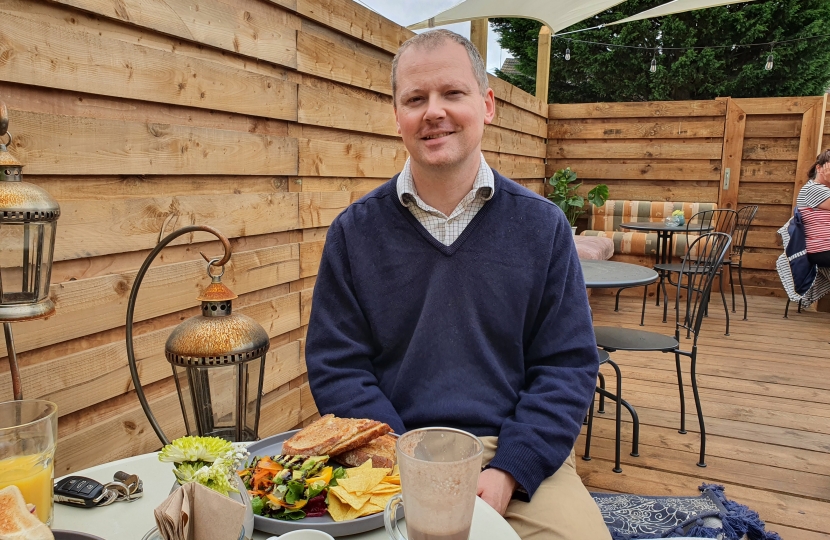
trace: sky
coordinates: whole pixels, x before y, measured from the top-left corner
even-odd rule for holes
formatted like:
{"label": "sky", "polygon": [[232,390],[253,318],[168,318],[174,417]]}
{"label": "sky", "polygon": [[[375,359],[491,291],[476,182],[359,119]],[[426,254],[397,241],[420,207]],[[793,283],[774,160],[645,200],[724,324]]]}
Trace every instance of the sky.
{"label": "sky", "polygon": [[[355,0],[359,3],[375,11],[385,17],[403,26],[407,26],[421,21],[433,16],[446,9],[458,4],[460,0]],[[493,73],[496,67],[501,67],[504,60],[510,56],[509,52],[501,49],[497,41],[497,34],[491,25],[488,34],[487,72]],[[441,26],[469,38],[470,32],[470,22]]]}

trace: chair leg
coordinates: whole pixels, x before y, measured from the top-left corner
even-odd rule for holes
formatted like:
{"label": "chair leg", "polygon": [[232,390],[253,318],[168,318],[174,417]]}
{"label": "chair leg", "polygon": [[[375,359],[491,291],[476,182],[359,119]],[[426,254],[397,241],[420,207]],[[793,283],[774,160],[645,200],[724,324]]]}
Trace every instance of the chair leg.
{"label": "chair leg", "polygon": [[[647,284],[644,288],[643,303],[641,317],[641,321],[640,326],[644,326],[644,319],[646,306],[647,298],[648,285]],[[659,294],[659,291],[657,291],[657,294]]]}
{"label": "chair leg", "polygon": [[723,284],[724,274],[721,268],[719,272],[719,279],[720,291],[724,307],[726,319],[726,330],[725,335],[729,337],[729,326],[730,322],[729,317],[729,311],[726,300],[723,288]]}
{"label": "chair leg", "polygon": [[705,452],[706,436],[704,420],[700,398],[696,380],[696,347],[693,347],[691,358],[691,380],[699,424],[701,440],[700,447],[700,453],[699,462],[696,464],[700,467],[706,467],[705,458]]}
{"label": "chair leg", "polygon": [[619,301],[621,292],[626,288],[625,287],[618,289],[618,290],[616,294],[615,305],[614,311],[617,312],[619,311]]}
{"label": "chair leg", "polygon": [[791,300],[787,299],[784,316],[783,318],[788,319],[788,313],[790,302],[790,301]]}
{"label": "chair leg", "polygon": [[656,301],[655,305],[658,306],[660,305],[660,298],[659,293],[662,286],[664,289],[664,275],[663,270],[659,271],[659,277],[658,290],[656,296]]}
{"label": "chair leg", "polygon": [[[665,282],[661,280],[661,282],[660,282],[664,298],[664,309],[662,322],[665,323],[667,322],[667,311],[668,297],[667,290],[665,284]],[[659,296],[659,291],[658,294]]]}
{"label": "chair leg", "polygon": [[675,354],[677,375],[678,379],[679,393],[680,398],[681,418],[681,423],[679,433],[686,434],[687,432],[685,428],[685,404],[684,389],[682,380],[682,376],[680,360],[680,355],[676,353]]}
{"label": "chair leg", "polygon": [[[606,411],[604,406],[605,402],[605,396],[600,392],[599,405],[597,412],[603,415]],[[600,383],[599,387],[603,390],[607,389],[606,388],[604,375],[600,372],[598,372],[598,376]]]}
{"label": "chair leg", "polygon": [[609,359],[607,363],[614,369],[616,377],[616,401],[615,452],[615,467],[612,472],[619,473],[623,472],[620,466],[621,453],[620,451],[621,441],[621,404],[622,400],[621,393],[621,373],[617,364]]}
{"label": "chair leg", "polygon": [[592,434],[593,415],[594,403],[594,398],[592,395],[592,401],[589,408],[588,414],[588,418],[586,434],[586,439],[584,455],[581,458],[586,461],[591,461],[590,452],[590,446]]}
{"label": "chair leg", "polygon": [[802,303],[800,299],[798,302],[798,311],[796,311],[800,314],[802,311]]}
{"label": "chair leg", "polygon": [[744,304],[744,315],[743,320],[747,320],[747,299],[744,286],[742,280],[742,262],[739,262],[738,267],[738,275],[739,283]]}
{"label": "chair leg", "polygon": [[632,418],[633,426],[633,431],[632,450],[630,454],[633,457],[639,457],[638,449],[639,437],[639,419],[635,409],[625,400],[621,400],[623,405],[629,412]]}
{"label": "chair leg", "polygon": [[731,292],[732,306],[732,313],[736,313],[735,299],[734,280],[732,268],[732,263],[728,265]]}

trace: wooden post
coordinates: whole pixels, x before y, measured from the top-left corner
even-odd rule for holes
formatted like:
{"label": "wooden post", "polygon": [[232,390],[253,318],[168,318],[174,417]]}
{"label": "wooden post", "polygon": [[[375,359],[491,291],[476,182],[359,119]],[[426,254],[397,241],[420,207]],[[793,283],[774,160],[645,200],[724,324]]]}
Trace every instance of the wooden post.
{"label": "wooden post", "polygon": [[827,103],[827,93],[820,100],[805,112],[802,118],[801,134],[792,204],[794,209],[800,189],[807,183],[807,175],[821,149],[822,138],[824,125],[825,111]]}
{"label": "wooden post", "polygon": [[470,40],[477,48],[486,65],[487,61],[488,28],[488,18],[482,19],[475,19],[471,21]]}
{"label": "wooden post", "polygon": [[540,28],[538,46],[536,82],[536,97],[546,103],[548,103],[548,97],[550,70],[551,44],[551,30],[548,26],[544,25]]}
{"label": "wooden post", "polygon": [[723,149],[722,154],[721,180],[719,188],[718,203],[718,208],[732,209],[736,211],[738,203],[738,196],[744,136],[746,121],[746,113],[731,99],[727,99],[727,110],[725,120]]}

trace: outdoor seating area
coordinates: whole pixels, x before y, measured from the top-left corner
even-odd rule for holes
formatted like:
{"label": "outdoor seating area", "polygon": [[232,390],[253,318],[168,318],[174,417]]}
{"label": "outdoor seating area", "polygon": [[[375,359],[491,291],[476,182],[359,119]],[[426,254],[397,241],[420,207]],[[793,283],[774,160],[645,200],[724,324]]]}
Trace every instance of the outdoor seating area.
{"label": "outdoor seating area", "polygon": [[[328,419],[309,385],[313,294],[323,294],[326,242],[338,237],[336,217],[401,171],[410,157],[393,109],[392,57],[414,32],[351,0],[231,0],[102,2],[98,0],[0,1],[0,183],[23,180],[34,185],[42,207],[1,211],[0,258],[14,250],[14,265],[0,264],[0,315],[8,347],[0,355],[0,400],[50,402],[50,473],[55,479],[79,474],[103,483],[97,502],[110,507],[91,510],[57,506],[51,527],[85,532],[109,540],[159,540],[157,511],[183,473],[158,460],[163,445],[197,431],[245,442],[275,458],[262,466],[274,474],[342,489],[342,521],[326,516],[327,494],[318,520],[333,537],[384,540],[383,509],[401,491],[395,428],[349,447],[316,445],[304,458],[333,450],[354,453],[356,464],[304,462],[295,469],[277,461],[294,432]],[[685,498],[690,509],[705,498],[707,518],[724,518],[733,502],[784,540],[830,540],[830,382],[821,374],[830,354],[830,302],[818,300],[830,287],[823,269],[818,287],[790,309],[776,265],[785,248],[781,238],[818,149],[830,148],[830,95],[550,104],[488,73],[496,110],[481,139],[481,155],[491,168],[541,197],[552,194],[551,177],[567,168],[578,174],[581,191],[608,186],[604,205],[584,200],[568,229],[530,228],[523,255],[490,260],[477,251],[470,266],[523,272],[541,260],[528,246],[563,241],[578,252],[592,319],[578,283],[583,349],[591,349],[591,322],[601,364],[595,392],[574,448],[577,473],[604,513],[622,503],[614,495]],[[267,499],[263,473],[252,464],[232,477],[242,485],[239,504],[252,509],[251,496],[276,504],[280,522],[300,522],[294,513],[322,494],[303,483],[300,499]],[[479,497],[474,505],[470,540],[518,540],[507,520]],[[263,516],[249,511],[239,538],[260,540],[292,529],[261,529]],[[350,493],[336,469],[367,464],[365,487]],[[677,510],[688,537],[703,537],[711,523]],[[356,296],[394,297],[401,290],[371,281]],[[387,251],[374,262],[355,257],[382,276],[394,273]],[[199,351],[190,346],[224,324],[231,329]],[[346,443],[383,422],[366,417],[369,428],[344,428]],[[359,454],[370,443],[382,446],[385,437],[392,456]],[[365,245],[401,233],[378,225]],[[365,326],[398,321],[398,312],[373,319],[362,312]],[[491,330],[476,314],[458,325]],[[503,221],[507,231],[529,224],[510,214]],[[521,199],[560,211],[517,187]],[[463,241],[436,247],[447,260]],[[360,317],[344,316],[329,323],[339,329]],[[594,371],[582,378],[583,398],[591,389]],[[214,462],[194,460],[192,477]],[[10,283],[20,289],[6,312]],[[352,282],[351,266],[333,282]],[[532,277],[552,277],[552,262]],[[499,317],[522,319],[505,307]]]}

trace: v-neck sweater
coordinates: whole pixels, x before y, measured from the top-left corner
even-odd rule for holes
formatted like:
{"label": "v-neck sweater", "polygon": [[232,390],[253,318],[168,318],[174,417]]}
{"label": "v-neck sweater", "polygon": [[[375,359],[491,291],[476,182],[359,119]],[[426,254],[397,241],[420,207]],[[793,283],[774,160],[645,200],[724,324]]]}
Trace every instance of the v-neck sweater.
{"label": "v-neck sweater", "polygon": [[495,172],[494,194],[455,241],[448,246],[436,240],[400,202],[396,192],[397,176],[350,206],[330,225],[316,281],[305,349],[310,388],[319,411],[343,417],[370,418],[388,423],[396,433],[427,426],[446,426],[465,430],[479,436],[498,436],[498,451],[489,466],[508,471],[531,496],[542,481],[557,471],[573,447],[594,392],[599,362],[581,269],[567,219],[557,206]]}

